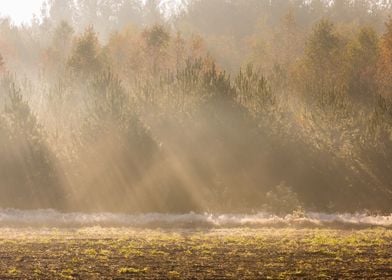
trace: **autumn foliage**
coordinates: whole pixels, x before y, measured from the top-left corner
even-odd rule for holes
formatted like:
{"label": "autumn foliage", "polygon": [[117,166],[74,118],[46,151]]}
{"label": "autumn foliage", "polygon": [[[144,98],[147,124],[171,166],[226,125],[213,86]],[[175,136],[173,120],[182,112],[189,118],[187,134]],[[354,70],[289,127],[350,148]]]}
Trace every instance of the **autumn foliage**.
{"label": "autumn foliage", "polygon": [[387,17],[389,6],[371,1],[335,1],[331,4],[320,1],[200,1],[148,1],[144,6],[136,1],[52,1],[44,5],[42,19],[25,26],[15,26],[7,19],[0,19],[0,69],[1,77],[0,110],[0,207],[48,207],[72,210],[148,212],[233,211],[269,210],[284,213],[304,208],[319,211],[391,211],[392,191],[392,19]]}

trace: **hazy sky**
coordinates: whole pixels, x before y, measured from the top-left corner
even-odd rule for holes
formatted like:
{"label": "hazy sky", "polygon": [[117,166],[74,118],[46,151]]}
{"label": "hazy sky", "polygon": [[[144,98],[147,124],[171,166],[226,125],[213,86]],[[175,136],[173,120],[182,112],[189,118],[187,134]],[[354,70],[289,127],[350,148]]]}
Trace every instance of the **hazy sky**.
{"label": "hazy sky", "polygon": [[40,15],[40,8],[43,0],[0,0],[0,16],[5,16],[7,15],[11,17],[13,21],[17,24],[23,23],[29,23],[32,17],[33,12],[38,16]]}

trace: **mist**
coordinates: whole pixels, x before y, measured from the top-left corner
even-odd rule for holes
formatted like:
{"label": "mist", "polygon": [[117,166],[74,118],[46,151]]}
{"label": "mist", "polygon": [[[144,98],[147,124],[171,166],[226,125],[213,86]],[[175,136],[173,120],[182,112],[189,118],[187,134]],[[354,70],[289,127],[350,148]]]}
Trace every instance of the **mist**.
{"label": "mist", "polygon": [[16,25],[8,18],[0,18],[0,208],[26,210],[52,209],[61,212],[142,214],[147,213],[191,213],[197,217],[206,213],[231,213],[239,215],[263,212],[281,215],[296,213],[363,213],[390,214],[392,209],[392,26],[390,1],[290,1],[190,0],[186,1],[86,0],[52,0],[43,2],[41,14],[28,24]]}

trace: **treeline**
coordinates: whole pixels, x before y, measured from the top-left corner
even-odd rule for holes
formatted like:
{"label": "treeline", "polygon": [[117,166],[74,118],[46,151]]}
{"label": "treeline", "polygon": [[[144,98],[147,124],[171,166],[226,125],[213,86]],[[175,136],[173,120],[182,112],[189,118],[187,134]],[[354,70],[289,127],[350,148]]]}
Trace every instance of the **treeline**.
{"label": "treeline", "polygon": [[[43,11],[43,20],[30,26],[16,27],[4,19],[0,27],[0,69],[2,73],[0,103],[0,207],[33,208],[57,208],[62,210],[147,212],[228,211],[252,211],[265,210],[284,213],[299,209],[319,211],[392,211],[392,20],[386,17],[390,8],[389,1],[336,1],[332,4],[320,1],[245,1],[201,0],[182,3],[176,10],[169,1],[147,1],[147,5],[129,1],[51,1]],[[138,5],[140,22],[129,25],[132,13],[124,6]],[[114,28],[104,36],[97,32],[102,26]],[[101,21],[104,16],[114,22],[110,25]],[[386,22],[382,28],[380,17]]]}

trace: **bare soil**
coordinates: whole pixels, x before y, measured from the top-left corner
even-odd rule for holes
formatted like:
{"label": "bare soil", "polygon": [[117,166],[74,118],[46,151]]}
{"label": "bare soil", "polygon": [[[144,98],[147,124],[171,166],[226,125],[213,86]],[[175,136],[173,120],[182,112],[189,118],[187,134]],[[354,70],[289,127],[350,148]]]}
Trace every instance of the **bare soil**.
{"label": "bare soil", "polygon": [[392,230],[382,228],[363,230],[312,229],[263,229],[167,230],[146,230],[123,228],[46,229],[0,229],[0,279],[392,279]]}

